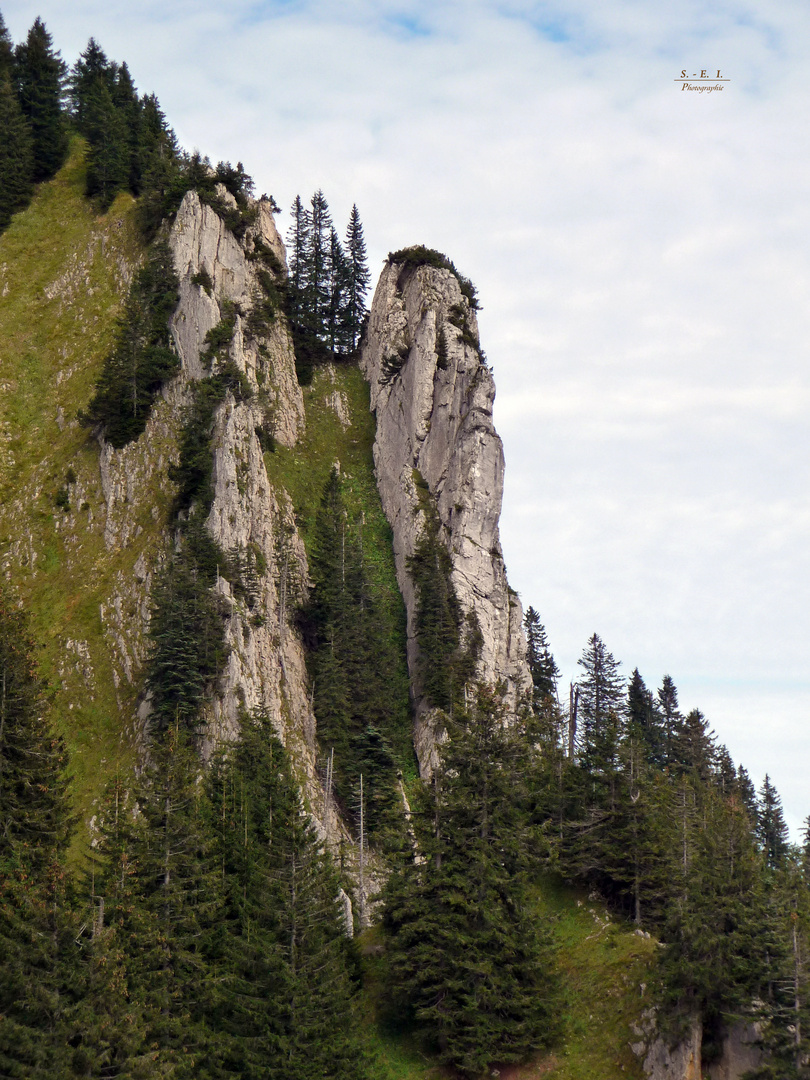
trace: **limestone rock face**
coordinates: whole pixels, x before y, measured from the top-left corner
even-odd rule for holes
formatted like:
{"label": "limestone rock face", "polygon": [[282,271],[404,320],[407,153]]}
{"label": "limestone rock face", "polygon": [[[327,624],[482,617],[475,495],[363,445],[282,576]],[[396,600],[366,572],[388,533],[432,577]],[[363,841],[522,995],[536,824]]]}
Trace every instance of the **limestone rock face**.
{"label": "limestone rock face", "polygon": [[[502,444],[491,419],[495,385],[479,348],[476,315],[452,271],[429,266],[412,267],[394,263],[385,266],[375,293],[360,363],[371,387],[371,406],[376,415],[375,468],[383,506],[393,531],[397,576],[408,614],[408,657],[412,678],[416,669],[415,615],[417,598],[406,566],[425,525],[418,485],[426,486],[438,510],[442,538],[451,556],[454,587],[465,612],[475,611],[484,641],[477,675],[488,682],[506,680],[508,699],[514,705],[530,685],[520,601],[508,587],[498,530],[503,490],[504,460]],[[435,718],[417,690],[415,744],[423,777],[430,774],[435,764],[436,741]]]}
{"label": "limestone rock face", "polygon": [[[184,198],[168,237],[180,283],[180,300],[170,326],[182,371],[165,389],[140,439],[120,450],[102,444],[101,471],[107,506],[106,544],[139,546],[139,520],[157,499],[155,488],[177,456],[177,439],[194,383],[215,371],[218,361],[209,357],[205,335],[230,315],[236,323],[226,356],[243,372],[251,393],[245,401],[229,395],[215,412],[213,447],[213,500],[205,526],[224,552],[248,568],[249,588],[237,597],[224,577],[217,584],[229,653],[226,669],[208,708],[206,754],[220,741],[236,737],[241,709],[264,708],[295,761],[309,807],[324,835],[334,835],[339,826],[335,809],[327,812],[316,770],[315,721],[310,702],[303,646],[291,619],[308,579],[306,556],[287,493],[268,482],[259,435],[262,431],[284,446],[294,447],[305,426],[304,403],[295,373],[294,354],[285,319],[280,315],[258,331],[250,326],[250,313],[262,296],[256,253],[269,248],[279,265],[284,265],[284,251],[268,202],[254,203],[255,221],[239,241],[210,207],[191,191]],[[125,673],[130,682],[141,676],[155,548],[140,557],[142,571],[136,588],[144,617],[134,632]],[[112,633],[116,603],[114,597],[108,609]],[[148,724],[148,704],[141,712]]]}

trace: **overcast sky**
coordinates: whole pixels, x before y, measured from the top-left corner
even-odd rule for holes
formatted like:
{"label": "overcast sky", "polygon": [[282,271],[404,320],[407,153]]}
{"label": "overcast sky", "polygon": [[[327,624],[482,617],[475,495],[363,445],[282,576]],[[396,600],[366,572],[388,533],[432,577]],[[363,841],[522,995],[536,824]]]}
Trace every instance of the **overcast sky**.
{"label": "overcast sky", "polygon": [[[139,90],[156,93],[183,146],[243,165],[282,208],[322,187],[341,232],[353,201],[361,211],[375,280],[387,251],[418,242],[445,251],[479,288],[481,337],[497,382],[496,419],[508,459],[501,535],[511,583],[541,614],[567,687],[589,635],[597,631],[629,676],[636,665],[652,689],[671,673],[684,709],[698,707],[759,786],[767,770],[782,795],[794,835],[810,810],[806,770],[810,754],[810,607],[809,300],[810,10],[805,2],[631,2],[492,0],[195,1],[123,3],[112,0],[0,0],[0,8],[16,42],[40,14],[70,64],[93,34],[112,59],[127,61]],[[704,72],[727,79],[712,93],[684,90],[677,79]]]}

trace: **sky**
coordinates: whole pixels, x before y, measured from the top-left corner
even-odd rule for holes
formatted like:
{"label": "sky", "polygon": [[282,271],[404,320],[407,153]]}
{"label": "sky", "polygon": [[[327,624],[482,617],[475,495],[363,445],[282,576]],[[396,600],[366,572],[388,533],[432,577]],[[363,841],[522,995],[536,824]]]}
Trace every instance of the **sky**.
{"label": "sky", "polygon": [[[810,811],[807,765],[810,760],[810,439],[808,435],[810,310],[810,139],[810,8],[795,0],[683,0],[679,3],[505,0],[321,0],[231,1],[0,0],[0,9],[16,42],[39,14],[70,64],[93,35],[112,59],[127,62],[139,90],[156,93],[182,145],[218,160],[242,161],[257,186],[284,207],[322,187],[340,232],[356,202],[363,222],[374,280],[388,251],[419,242],[447,253],[479,290],[481,340],[496,377],[495,423],[504,441],[507,466],[501,533],[510,583],[541,615],[567,690],[589,636],[597,632],[629,677],[636,666],[652,690],[671,674],[684,711],[697,707],[759,787],[766,771],[782,796],[794,837]],[[679,79],[703,73],[723,80],[688,83],[721,90],[687,90]]]}

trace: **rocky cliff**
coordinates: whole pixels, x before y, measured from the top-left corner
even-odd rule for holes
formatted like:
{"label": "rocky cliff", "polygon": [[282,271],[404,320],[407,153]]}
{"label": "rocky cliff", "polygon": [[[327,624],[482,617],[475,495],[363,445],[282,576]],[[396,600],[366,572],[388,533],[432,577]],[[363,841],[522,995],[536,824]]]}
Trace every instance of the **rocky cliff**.
{"label": "rocky cliff", "polygon": [[479,343],[474,303],[455,271],[437,265],[415,265],[406,258],[385,265],[374,296],[360,363],[370,384],[377,429],[374,451],[376,474],[383,506],[392,528],[397,575],[408,613],[408,655],[416,706],[415,745],[423,777],[430,774],[435,764],[436,718],[421,694],[416,676],[416,594],[406,565],[426,524],[420,490],[426,488],[438,511],[441,538],[451,555],[453,584],[464,611],[476,613],[483,640],[477,674],[487,682],[504,681],[513,707],[530,686],[520,601],[507,582],[498,529],[503,490],[504,460],[502,444],[491,419],[495,385]]}

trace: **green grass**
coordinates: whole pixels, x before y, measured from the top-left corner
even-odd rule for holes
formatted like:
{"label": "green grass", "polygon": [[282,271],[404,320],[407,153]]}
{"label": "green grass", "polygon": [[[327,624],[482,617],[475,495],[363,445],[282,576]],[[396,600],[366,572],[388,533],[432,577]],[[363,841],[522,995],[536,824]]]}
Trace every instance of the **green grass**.
{"label": "green grass", "polygon": [[[343,493],[350,520],[362,539],[365,567],[392,634],[395,655],[400,659],[396,682],[404,713],[408,715],[408,680],[406,664],[406,636],[405,609],[396,579],[392,543],[392,532],[383,511],[374,475],[373,452],[375,421],[369,406],[369,388],[359,368],[353,364],[340,364],[328,369],[316,369],[311,385],[302,388],[306,413],[306,432],[292,450],[281,446],[263,455],[269,480],[277,488],[284,488],[291,498],[299,531],[309,554],[316,517],[324,488],[334,465],[338,463],[343,481]],[[407,779],[417,774],[409,719],[393,746],[400,767]],[[345,430],[330,400],[335,393],[342,395],[351,422]]]}
{"label": "green grass", "polygon": [[547,1072],[539,1074],[524,1073],[526,1080],[533,1075],[543,1075],[556,1080],[607,1080],[614,1077],[634,1077],[642,1080],[644,1074],[639,1060],[630,1049],[630,1043],[639,1040],[632,1030],[644,1009],[651,1005],[650,972],[656,949],[655,940],[637,935],[632,925],[614,920],[601,903],[551,880],[544,880],[537,892],[538,916],[553,919],[564,981],[565,1009],[563,1036],[553,1054],[545,1063]]}
{"label": "green grass", "polygon": [[[133,717],[135,689],[123,680],[116,691],[99,608],[114,592],[119,575],[129,575],[137,553],[129,549],[108,552],[103,540],[104,502],[100,481],[98,448],[74,417],[87,404],[104,358],[112,343],[133,267],[143,251],[133,218],[134,200],[122,193],[104,216],[84,196],[85,171],[83,143],[75,139],[66,165],[52,181],[40,187],[28,209],[16,216],[0,239],[0,389],[4,401],[0,426],[0,558],[5,576],[32,614],[33,630],[42,645],[40,666],[50,688],[54,718],[68,741],[74,778],[73,793],[77,813],[86,821],[104,780],[115,765],[127,767],[133,760]],[[68,513],[56,506],[56,496],[75,473]]]}

